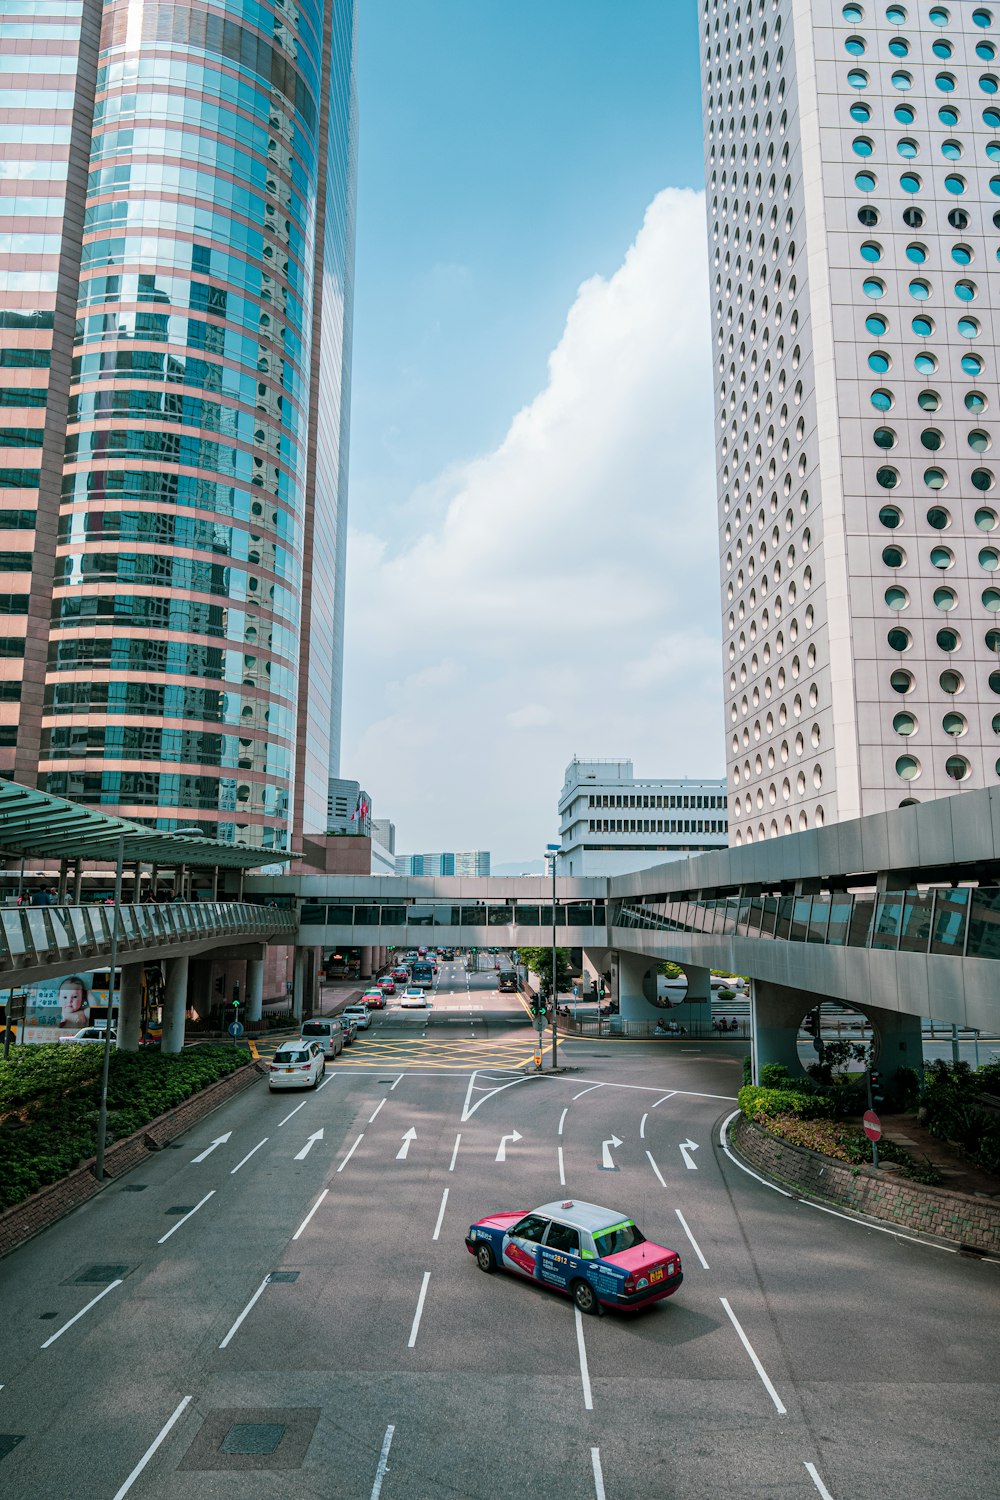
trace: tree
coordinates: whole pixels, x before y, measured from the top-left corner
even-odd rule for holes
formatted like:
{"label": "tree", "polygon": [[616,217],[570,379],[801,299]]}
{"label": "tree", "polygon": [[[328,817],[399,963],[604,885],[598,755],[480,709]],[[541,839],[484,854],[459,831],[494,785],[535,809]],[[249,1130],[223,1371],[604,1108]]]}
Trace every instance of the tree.
{"label": "tree", "polygon": [[683,976],[684,971],[678,964],[670,960],[662,960],[658,965],[658,972],[662,975],[669,979],[677,979]]}
{"label": "tree", "polygon": [[[542,948],[527,948],[522,946],[519,950],[521,962],[540,977],[542,994],[547,997],[551,994],[552,949],[548,947]],[[569,989],[573,979],[568,948],[556,948],[556,968],[557,990],[562,991]]]}

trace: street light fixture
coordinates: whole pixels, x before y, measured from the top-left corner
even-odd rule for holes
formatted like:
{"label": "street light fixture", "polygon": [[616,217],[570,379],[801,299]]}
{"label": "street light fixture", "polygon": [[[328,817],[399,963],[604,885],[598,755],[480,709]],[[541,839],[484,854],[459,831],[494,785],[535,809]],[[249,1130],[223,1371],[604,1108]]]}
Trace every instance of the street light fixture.
{"label": "street light fixture", "polygon": [[552,884],[552,962],[550,991],[552,1000],[552,1020],[551,1024],[552,1046],[552,1069],[557,1068],[558,1029],[557,1024],[558,1000],[557,977],[557,923],[556,900],[556,858],[561,849],[561,844],[547,844],[546,851],[551,864]]}

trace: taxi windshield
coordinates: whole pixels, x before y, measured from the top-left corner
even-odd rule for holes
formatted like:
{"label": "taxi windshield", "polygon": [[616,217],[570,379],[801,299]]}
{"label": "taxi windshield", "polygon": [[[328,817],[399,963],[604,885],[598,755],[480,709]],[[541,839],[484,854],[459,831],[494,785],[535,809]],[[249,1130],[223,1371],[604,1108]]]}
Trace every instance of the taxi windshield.
{"label": "taxi windshield", "polygon": [[631,1221],[626,1221],[594,1234],[595,1248],[599,1257],[604,1258],[632,1248],[645,1242],[645,1236]]}

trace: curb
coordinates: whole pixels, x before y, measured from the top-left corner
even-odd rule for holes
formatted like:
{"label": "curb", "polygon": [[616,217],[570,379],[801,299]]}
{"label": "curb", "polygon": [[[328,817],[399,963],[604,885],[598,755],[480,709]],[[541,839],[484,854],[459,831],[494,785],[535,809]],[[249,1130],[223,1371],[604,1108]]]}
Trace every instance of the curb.
{"label": "curb", "polygon": [[62,1179],[38,1190],[25,1200],[0,1213],[0,1259],[7,1255],[107,1188],[112,1183],[258,1080],[264,1071],[257,1062],[249,1063],[204,1088],[177,1106],[111,1146],[105,1154],[105,1182],[98,1182],[94,1175],[95,1157],[87,1160]]}

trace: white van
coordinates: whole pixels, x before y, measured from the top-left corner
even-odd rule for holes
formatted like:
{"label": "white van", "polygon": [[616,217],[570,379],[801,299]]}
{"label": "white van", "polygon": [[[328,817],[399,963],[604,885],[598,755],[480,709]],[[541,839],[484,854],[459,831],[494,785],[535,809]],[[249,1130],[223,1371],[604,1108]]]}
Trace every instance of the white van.
{"label": "white van", "polygon": [[342,1022],[337,1018],[316,1018],[303,1023],[300,1034],[303,1039],[314,1041],[322,1050],[325,1058],[333,1059],[343,1051],[344,1043]]}

